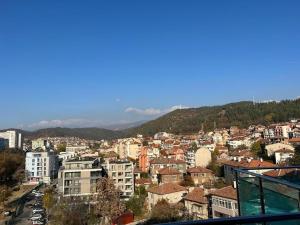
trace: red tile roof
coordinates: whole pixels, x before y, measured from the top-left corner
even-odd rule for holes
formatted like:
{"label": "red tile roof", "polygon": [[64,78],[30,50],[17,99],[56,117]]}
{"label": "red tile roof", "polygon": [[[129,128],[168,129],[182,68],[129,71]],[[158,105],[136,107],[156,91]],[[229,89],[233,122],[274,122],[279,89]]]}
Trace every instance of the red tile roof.
{"label": "red tile roof", "polygon": [[211,195],[213,196],[217,196],[230,199],[237,200],[237,193],[236,188],[235,190],[232,186],[229,186],[222,188],[212,192]]}
{"label": "red tile roof", "polygon": [[162,175],[176,175],[181,174],[177,169],[169,167],[165,167],[167,168],[163,168],[158,171],[159,174]]}
{"label": "red tile roof", "polygon": [[225,165],[228,165],[234,167],[247,168],[262,167],[260,168],[267,167],[276,167],[276,165],[270,162],[258,160],[252,160],[249,162],[246,160],[241,160],[240,162],[231,160],[221,162]]}
{"label": "red tile roof", "polygon": [[208,204],[208,200],[207,199],[204,195],[204,190],[201,188],[195,188],[194,190],[187,194],[184,198],[186,200],[190,201],[204,204]]}
{"label": "red tile roof", "polygon": [[190,168],[186,171],[189,173],[214,173],[212,171],[203,167],[192,167],[194,168]]}
{"label": "red tile roof", "polygon": [[136,184],[143,185],[152,184],[152,182],[150,178],[139,178],[141,179],[137,179],[135,182]]}
{"label": "red tile roof", "polygon": [[186,164],[186,162],[182,160],[177,160],[165,158],[156,158],[152,160],[151,159],[150,164]]}
{"label": "red tile roof", "polygon": [[147,190],[148,192],[153,193],[160,195],[168,194],[173,193],[185,191],[187,190],[186,188],[176,184],[172,183],[164,183],[166,184],[162,184],[162,185],[150,188]]}

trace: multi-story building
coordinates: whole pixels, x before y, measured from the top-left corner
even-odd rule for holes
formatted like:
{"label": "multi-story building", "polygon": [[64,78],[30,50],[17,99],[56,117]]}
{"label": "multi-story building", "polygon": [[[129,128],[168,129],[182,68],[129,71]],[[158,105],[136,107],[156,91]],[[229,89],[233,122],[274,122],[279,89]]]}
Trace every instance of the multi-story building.
{"label": "multi-story building", "polygon": [[58,189],[61,194],[65,197],[74,196],[89,196],[95,193],[97,188],[97,181],[102,177],[106,176],[106,172],[97,159],[91,158],[79,158],[75,159],[64,161],[63,166],[59,169],[58,176]]}
{"label": "multi-story building", "polygon": [[9,144],[8,145],[9,148],[19,149],[23,149],[23,138],[22,133],[19,132],[15,130],[8,130],[6,131],[0,132],[0,138],[7,139]]}
{"label": "multi-story building", "polygon": [[27,179],[28,182],[36,182],[34,183],[43,182],[48,184],[52,181],[51,180],[57,177],[58,164],[58,160],[57,156],[54,151],[34,151],[32,152],[27,152],[26,155],[26,163],[25,167]]}
{"label": "multi-story building", "polygon": [[192,167],[194,168],[189,168],[187,171],[187,173],[192,179],[195,184],[196,185],[211,184],[214,182],[215,178],[213,173],[211,170],[201,167]]}
{"label": "multi-story building", "polygon": [[121,198],[125,199],[125,200],[130,198],[134,193],[134,167],[132,162],[124,160],[118,160],[114,161],[111,161],[106,164],[106,168],[108,172],[108,176],[114,181],[116,187],[120,192],[120,194]]}
{"label": "multi-story building", "polygon": [[183,174],[176,169],[175,168],[167,167],[168,168],[163,168],[158,171],[158,183],[176,183],[178,184],[183,181]]}
{"label": "multi-story building", "polygon": [[0,139],[0,150],[6,150],[4,149],[8,148],[9,144],[7,139],[1,138]]}

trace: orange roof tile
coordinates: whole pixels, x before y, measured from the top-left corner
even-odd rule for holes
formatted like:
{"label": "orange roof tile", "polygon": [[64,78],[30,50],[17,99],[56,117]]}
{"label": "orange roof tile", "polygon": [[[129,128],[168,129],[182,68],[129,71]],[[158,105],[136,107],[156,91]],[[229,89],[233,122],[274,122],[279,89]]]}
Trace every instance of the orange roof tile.
{"label": "orange roof tile", "polygon": [[162,185],[150,188],[147,190],[148,192],[153,193],[160,195],[168,194],[173,193],[185,191],[187,190],[186,188],[176,184],[172,183],[164,183],[166,184],[162,184]]}
{"label": "orange roof tile", "polygon": [[204,204],[208,204],[208,200],[207,199],[204,195],[204,190],[201,188],[195,188],[194,190],[187,194],[184,198],[186,200],[195,202]]}
{"label": "orange roof tile", "polygon": [[229,186],[222,188],[212,192],[211,195],[213,196],[217,196],[230,199],[237,200],[237,193],[236,188],[235,190],[232,186]]}

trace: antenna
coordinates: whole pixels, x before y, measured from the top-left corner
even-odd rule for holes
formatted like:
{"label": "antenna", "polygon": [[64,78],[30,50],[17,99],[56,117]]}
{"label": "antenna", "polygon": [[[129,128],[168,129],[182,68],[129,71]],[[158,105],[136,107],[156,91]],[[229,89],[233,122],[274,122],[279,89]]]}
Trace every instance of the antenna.
{"label": "antenna", "polygon": [[255,105],[255,99],[253,95],[253,105]]}

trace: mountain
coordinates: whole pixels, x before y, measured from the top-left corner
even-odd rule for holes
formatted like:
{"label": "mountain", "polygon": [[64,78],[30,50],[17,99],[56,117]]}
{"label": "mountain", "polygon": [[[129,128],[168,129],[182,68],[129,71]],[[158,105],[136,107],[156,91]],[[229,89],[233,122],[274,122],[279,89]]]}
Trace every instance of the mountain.
{"label": "mountain", "polygon": [[59,127],[55,128],[50,128],[42,129],[35,131],[31,132],[27,131],[25,132],[24,136],[29,139],[33,139],[41,137],[77,137],[87,139],[97,140],[106,139],[112,139],[119,138],[124,136],[123,132],[119,131],[114,131],[106,129],[100,128],[62,128]]}
{"label": "mountain", "polygon": [[109,130],[120,131],[118,130],[123,130],[136,127],[141,125],[147,122],[147,120],[141,120],[143,121],[139,121],[128,123],[118,124],[114,124],[101,127]]}
{"label": "mountain", "polygon": [[286,100],[278,102],[256,103],[246,101],[217,106],[208,106],[197,108],[179,109],[169,113],[157,119],[153,120],[134,128],[124,130],[122,131],[128,135],[134,135],[139,133],[145,135],[152,135],[160,131],[171,132],[177,134],[185,134],[197,132],[202,129],[206,131],[212,130],[215,128],[228,128],[234,125],[245,128],[252,124],[260,124],[267,125],[272,123],[288,121],[293,118],[300,118],[300,99],[295,100]]}
{"label": "mountain", "polygon": [[162,131],[171,132],[175,134],[186,134],[198,132],[200,130],[209,131],[215,128],[228,128],[233,125],[245,128],[253,124],[260,124],[267,125],[272,123],[288,121],[293,118],[300,118],[300,99],[294,100],[286,100],[278,102],[256,103],[246,101],[217,106],[207,106],[198,108],[180,109],[176,110],[156,119],[135,127],[119,130],[114,127],[114,130],[99,128],[51,128],[43,129],[31,132],[25,131],[24,136],[31,139],[35,138],[48,136],[53,137],[57,136],[68,137],[73,136],[82,138],[99,140],[104,139],[112,139],[133,136],[137,134],[142,134],[146,136],[151,136],[158,132]]}

